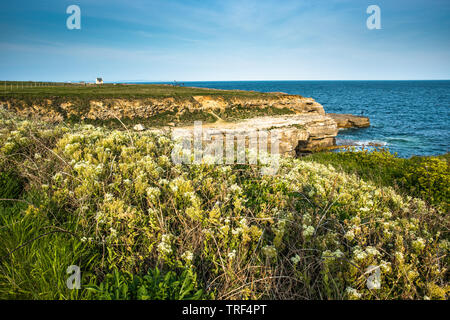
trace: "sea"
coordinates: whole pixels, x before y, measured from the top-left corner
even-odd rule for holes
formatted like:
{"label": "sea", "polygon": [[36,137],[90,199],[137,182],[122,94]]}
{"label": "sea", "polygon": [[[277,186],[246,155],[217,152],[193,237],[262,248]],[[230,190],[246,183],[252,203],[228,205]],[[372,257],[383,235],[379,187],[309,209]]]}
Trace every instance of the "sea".
{"label": "sea", "polygon": [[440,155],[449,152],[450,128],[450,80],[438,81],[244,81],[184,82],[184,86],[221,89],[233,89],[266,92],[284,92],[290,94],[297,94],[307,97],[311,97],[324,106],[325,111],[329,113],[348,113],[370,117],[371,127],[362,129],[348,129],[340,130],[337,139],[337,144],[346,145],[354,145],[361,148],[368,147],[373,144],[380,145],[401,157],[408,158],[415,155],[425,156],[434,155]]}

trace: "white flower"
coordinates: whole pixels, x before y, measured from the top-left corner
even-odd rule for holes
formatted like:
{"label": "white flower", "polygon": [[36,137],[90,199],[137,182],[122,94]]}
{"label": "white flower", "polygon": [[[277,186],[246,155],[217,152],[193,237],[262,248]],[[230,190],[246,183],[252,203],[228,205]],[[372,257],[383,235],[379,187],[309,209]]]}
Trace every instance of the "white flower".
{"label": "white flower", "polygon": [[367,253],[359,247],[355,247],[354,252],[353,252],[355,260],[359,261],[363,260],[367,258]]}
{"label": "white flower", "polygon": [[229,188],[231,192],[232,193],[241,194],[242,192],[242,191],[241,187],[236,184],[234,184],[229,187]]}
{"label": "white flower", "polygon": [[375,248],[371,246],[368,246],[366,249],[367,254],[373,256],[379,255],[380,254],[378,250]]}
{"label": "white flower", "polygon": [[357,299],[361,298],[361,294],[355,289],[350,287],[347,287],[346,290],[347,296],[348,294],[349,299]]}
{"label": "white flower", "polygon": [[277,252],[276,248],[272,245],[268,245],[264,247],[263,246],[262,250],[263,254],[267,257],[270,258],[275,258],[277,256]]}
{"label": "white flower", "polygon": [[232,250],[232,251],[228,253],[228,258],[231,260],[235,258],[236,254],[236,250]]}
{"label": "white flower", "polygon": [[171,242],[172,236],[169,234],[163,234],[162,237],[161,241],[158,245],[158,250],[161,254],[165,255],[169,255],[171,254],[173,250],[172,249]]}
{"label": "white flower", "polygon": [[187,251],[183,253],[181,257],[189,264],[192,262],[193,258],[194,257],[192,252],[191,251]]}
{"label": "white flower", "polygon": [[111,227],[110,229],[111,235],[110,233],[111,238],[115,238],[117,235],[117,230]]}
{"label": "white flower", "polygon": [[355,235],[353,230],[349,230],[349,232],[348,230],[344,236],[346,240],[347,239],[348,241],[352,241],[354,239]]}
{"label": "white flower", "polygon": [[159,197],[161,193],[160,189],[156,187],[150,187],[146,189],[146,192],[149,199],[152,203],[156,203],[156,202]]}
{"label": "white flower", "polygon": [[397,260],[399,260],[399,262],[402,262],[404,258],[404,256],[402,252],[397,251],[394,255]]}
{"label": "white flower", "polygon": [[312,226],[303,225],[303,229],[304,229],[302,233],[305,238],[307,238],[313,235],[315,231],[315,228]]}
{"label": "white flower", "polygon": [[424,239],[422,238],[418,238],[412,242],[412,246],[413,248],[417,253],[421,251],[425,248],[426,243]]}
{"label": "white flower", "polygon": [[295,265],[297,265],[300,261],[301,259],[299,255],[298,254],[292,257],[291,258],[292,263]]}

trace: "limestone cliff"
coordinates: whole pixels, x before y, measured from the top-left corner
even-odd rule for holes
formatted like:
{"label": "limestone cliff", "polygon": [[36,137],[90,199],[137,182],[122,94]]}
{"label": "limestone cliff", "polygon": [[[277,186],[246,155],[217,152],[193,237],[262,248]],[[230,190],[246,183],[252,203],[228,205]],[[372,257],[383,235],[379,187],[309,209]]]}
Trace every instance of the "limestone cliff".
{"label": "limestone cliff", "polygon": [[366,126],[364,118],[347,115],[343,117],[333,114],[326,115],[323,106],[312,99],[296,95],[291,95],[280,93],[274,93],[270,96],[254,97],[228,97],[203,95],[199,96],[154,98],[109,98],[86,100],[81,104],[77,99],[60,97],[53,99],[48,98],[38,102],[28,103],[22,100],[7,100],[0,104],[19,115],[38,117],[50,121],[61,121],[69,119],[89,121],[109,121],[118,122],[117,119],[122,119],[127,125],[144,124],[138,127],[142,130],[146,128],[168,126],[182,127],[200,120],[209,127],[224,132],[240,133],[244,135],[253,130],[278,131],[279,137],[280,153],[294,155],[335,146],[335,138],[338,132],[338,128],[352,126]]}
{"label": "limestone cliff", "polygon": [[183,119],[183,115],[191,113],[199,114],[211,111],[216,112],[234,112],[237,117],[244,109],[249,113],[267,109],[283,114],[292,113],[312,113],[325,114],[323,107],[312,99],[295,95],[275,94],[271,96],[266,96],[259,98],[237,97],[203,96],[152,98],[112,98],[92,99],[80,101],[75,98],[49,98],[38,101],[29,102],[21,99],[11,99],[0,103],[8,109],[22,115],[29,116],[37,116],[50,121],[61,121],[72,117],[83,120],[88,119],[92,120],[125,119],[143,119],[161,116],[171,120]]}
{"label": "limestone cliff", "polygon": [[[201,129],[204,135],[208,136],[207,140],[211,138],[215,139],[220,136],[221,141],[226,142],[227,137],[234,137],[245,140],[248,147],[250,137],[254,134],[256,136],[261,132],[267,133],[267,148],[271,151],[271,147],[274,143],[278,144],[278,153],[293,156],[318,150],[333,147],[338,130],[336,123],[332,118],[319,114],[298,114],[294,115],[265,117],[260,117],[234,122],[221,122],[210,124],[202,125]],[[193,126],[175,128],[180,137],[188,135],[193,137],[194,131]]]}

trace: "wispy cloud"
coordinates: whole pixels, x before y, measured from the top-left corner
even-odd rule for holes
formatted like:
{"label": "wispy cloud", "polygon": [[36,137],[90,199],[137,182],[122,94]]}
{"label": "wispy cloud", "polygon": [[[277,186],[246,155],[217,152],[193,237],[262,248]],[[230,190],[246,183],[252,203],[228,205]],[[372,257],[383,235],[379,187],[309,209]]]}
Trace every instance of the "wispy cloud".
{"label": "wispy cloud", "polygon": [[10,78],[33,74],[39,75],[43,72],[53,77],[69,76],[80,77],[85,70],[107,73],[110,78],[127,79],[148,76],[153,80],[176,79],[194,80],[205,79],[302,79],[333,78],[352,79],[401,77],[401,73],[418,78],[450,77],[450,44],[448,39],[450,4],[446,0],[377,1],[382,9],[382,30],[370,31],[365,27],[367,0],[361,0],[258,0],[136,0],[128,2],[116,0],[78,1],[82,11],[82,30],[70,31],[65,28],[65,8],[73,1],[65,0],[40,3],[30,1],[2,2],[0,6],[0,26],[4,31],[0,36],[0,78]]}

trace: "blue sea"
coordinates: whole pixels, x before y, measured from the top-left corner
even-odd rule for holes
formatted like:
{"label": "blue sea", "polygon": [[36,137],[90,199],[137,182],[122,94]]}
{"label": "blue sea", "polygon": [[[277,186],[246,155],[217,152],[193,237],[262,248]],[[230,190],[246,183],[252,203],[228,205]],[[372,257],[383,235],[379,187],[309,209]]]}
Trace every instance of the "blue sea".
{"label": "blue sea", "polygon": [[240,81],[218,82],[185,82],[185,86],[190,86],[223,89],[251,90],[265,92],[282,92],[301,95],[305,97],[311,97],[324,106],[326,112],[333,113],[347,113],[368,116],[371,122],[371,128],[341,130],[337,140],[337,144],[347,144],[364,145],[370,142],[382,144],[392,152],[396,152],[401,157],[409,157],[415,155],[440,155],[449,151],[450,125],[450,80],[448,81]]}

